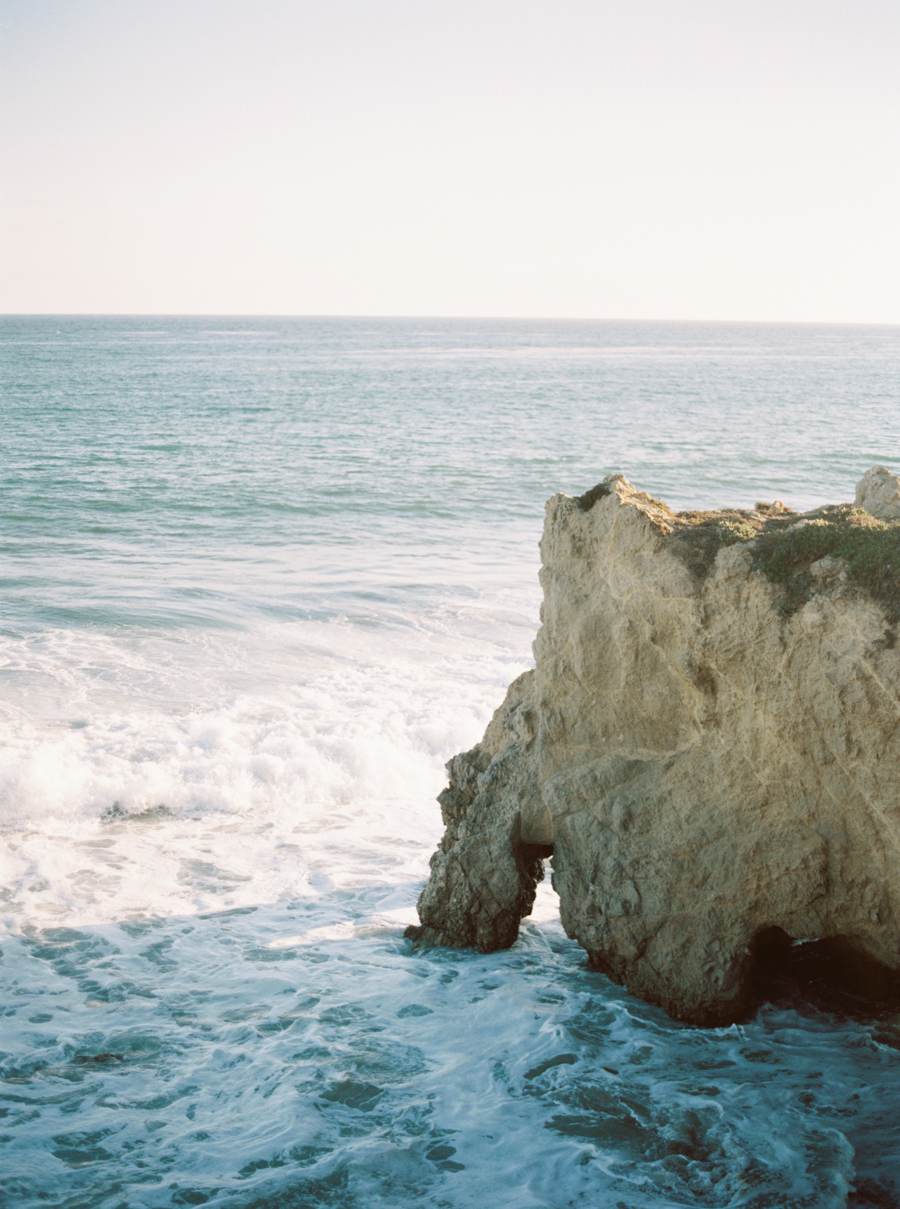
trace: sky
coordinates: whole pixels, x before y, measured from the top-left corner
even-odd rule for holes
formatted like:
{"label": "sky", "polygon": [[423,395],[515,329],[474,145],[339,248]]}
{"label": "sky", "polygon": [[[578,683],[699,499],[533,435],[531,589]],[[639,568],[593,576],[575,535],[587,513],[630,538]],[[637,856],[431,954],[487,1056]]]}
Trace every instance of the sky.
{"label": "sky", "polygon": [[251,0],[0,0],[0,312],[507,316],[900,323],[900,2],[888,0]]}

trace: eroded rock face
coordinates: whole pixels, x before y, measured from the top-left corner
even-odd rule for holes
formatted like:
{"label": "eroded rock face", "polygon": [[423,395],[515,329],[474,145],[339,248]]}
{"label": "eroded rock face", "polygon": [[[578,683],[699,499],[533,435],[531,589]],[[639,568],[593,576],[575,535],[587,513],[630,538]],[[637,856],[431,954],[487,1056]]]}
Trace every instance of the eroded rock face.
{"label": "eroded rock face", "polygon": [[542,856],[553,852],[553,878],[566,931],[586,948],[594,965],[637,994],[685,1020],[714,1025],[738,1018],[745,1011],[757,939],[776,927],[794,938],[838,937],[891,970],[900,968],[900,659],[886,610],[835,564],[803,570],[804,593],[790,597],[759,568],[759,550],[805,518],[762,504],[752,512],[677,515],[616,475],[579,499],[560,494],[549,500],[542,547],[542,626],[534,645],[536,668],[514,681],[479,745],[449,762],[450,784],[440,798],[447,829],[418,908],[423,927],[409,930],[416,938],[489,951],[513,943],[521,917],[530,911]]}

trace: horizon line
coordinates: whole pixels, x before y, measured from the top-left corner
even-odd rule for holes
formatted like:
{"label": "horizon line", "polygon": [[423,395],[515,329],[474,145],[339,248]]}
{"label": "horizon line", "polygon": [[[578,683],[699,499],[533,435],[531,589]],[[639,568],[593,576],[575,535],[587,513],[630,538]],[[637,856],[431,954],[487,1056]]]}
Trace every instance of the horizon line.
{"label": "horizon line", "polygon": [[749,318],[684,318],[609,316],[578,316],[442,314],[286,312],[183,311],[0,311],[0,320],[41,318],[52,319],[217,319],[272,320],[294,319],[317,320],[436,322],[609,323],[646,324],[704,324],[774,326],[869,327],[900,328],[900,320],[771,319]]}

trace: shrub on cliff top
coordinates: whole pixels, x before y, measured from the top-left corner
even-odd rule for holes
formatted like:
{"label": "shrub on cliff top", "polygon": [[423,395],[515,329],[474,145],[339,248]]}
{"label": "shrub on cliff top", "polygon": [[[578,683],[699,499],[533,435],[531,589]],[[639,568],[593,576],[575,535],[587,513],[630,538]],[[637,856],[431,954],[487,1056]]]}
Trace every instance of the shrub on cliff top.
{"label": "shrub on cliff top", "polygon": [[828,556],[844,560],[848,578],[865,587],[884,605],[893,621],[900,618],[900,523],[887,523],[876,520],[858,508],[843,507],[831,510],[800,525],[768,532],[760,539],[757,555],[757,565],[771,581],[782,585],[789,592],[785,602],[787,611],[792,611],[805,599],[811,581],[808,572],[811,565]]}
{"label": "shrub on cliff top", "polygon": [[751,540],[758,536],[758,531],[754,526],[745,521],[723,521],[718,525],[720,542],[724,546],[734,545],[739,542]]}
{"label": "shrub on cliff top", "polygon": [[827,556],[845,559],[849,578],[856,580],[867,580],[876,572],[890,564],[900,570],[900,524],[866,520],[852,514],[851,510],[842,510],[833,520],[827,517],[816,518],[797,528],[792,528],[767,536],[760,553],[759,565],[771,581],[784,582],[794,573]]}

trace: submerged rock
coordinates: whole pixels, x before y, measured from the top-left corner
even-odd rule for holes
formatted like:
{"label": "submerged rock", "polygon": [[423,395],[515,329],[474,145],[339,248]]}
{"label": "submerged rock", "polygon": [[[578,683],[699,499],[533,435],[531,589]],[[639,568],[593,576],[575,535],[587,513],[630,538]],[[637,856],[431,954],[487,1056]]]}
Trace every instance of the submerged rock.
{"label": "submerged rock", "polygon": [[834,938],[882,968],[889,981],[900,967],[900,663],[894,627],[900,615],[900,525],[887,525],[846,504],[799,516],[778,503],[744,511],[676,513],[614,475],[578,499],[560,493],[548,502],[542,549],[543,623],[533,647],[537,666],[514,681],[479,745],[449,762],[450,785],[440,796],[446,831],[418,906],[422,926],[408,930],[416,939],[489,951],[512,944],[550,853],[563,926],[584,946],[594,966],[677,1018],[708,1025],[732,1021],[746,1012],[758,953],[772,950],[772,938]]}

